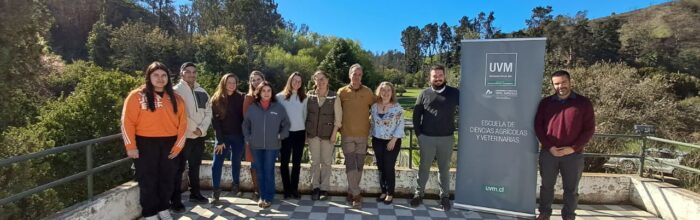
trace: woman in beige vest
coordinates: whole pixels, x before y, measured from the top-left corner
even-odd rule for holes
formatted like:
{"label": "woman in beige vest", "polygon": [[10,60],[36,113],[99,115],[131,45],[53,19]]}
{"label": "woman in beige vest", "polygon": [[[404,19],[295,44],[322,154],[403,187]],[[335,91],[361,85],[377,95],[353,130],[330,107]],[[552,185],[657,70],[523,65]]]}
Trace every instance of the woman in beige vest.
{"label": "woman in beige vest", "polygon": [[330,185],[331,167],[333,160],[334,143],[336,142],[336,136],[338,131],[341,126],[342,114],[341,104],[335,93],[328,88],[328,79],[323,71],[320,70],[315,72],[312,78],[315,84],[315,89],[308,92],[307,99],[307,115],[305,123],[306,135],[309,146],[310,158],[311,162],[312,184],[313,189],[312,194],[312,200],[327,199]]}

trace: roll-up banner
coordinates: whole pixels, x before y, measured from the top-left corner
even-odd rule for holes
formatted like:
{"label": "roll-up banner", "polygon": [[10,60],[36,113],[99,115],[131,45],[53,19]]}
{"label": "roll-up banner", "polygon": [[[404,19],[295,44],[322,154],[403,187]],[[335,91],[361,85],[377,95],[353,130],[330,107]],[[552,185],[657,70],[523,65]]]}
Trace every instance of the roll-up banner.
{"label": "roll-up banner", "polygon": [[531,218],[535,216],[538,142],[534,132],[534,118],[538,104],[541,98],[541,88],[543,77],[546,38],[522,38],[520,39],[465,40],[461,41],[461,67],[458,150],[458,161],[455,192],[455,207],[477,211],[520,217]]}

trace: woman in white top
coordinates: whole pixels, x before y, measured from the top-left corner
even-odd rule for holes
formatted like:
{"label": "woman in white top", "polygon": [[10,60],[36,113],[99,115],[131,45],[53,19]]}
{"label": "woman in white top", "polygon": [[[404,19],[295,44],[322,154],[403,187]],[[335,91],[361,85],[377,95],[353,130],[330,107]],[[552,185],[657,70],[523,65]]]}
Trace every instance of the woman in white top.
{"label": "woman in white top", "polygon": [[[298,189],[301,160],[305,143],[305,124],[307,111],[306,96],[302,83],[303,81],[300,72],[294,72],[289,77],[285,87],[282,92],[278,93],[276,97],[285,109],[290,120],[291,124],[289,136],[282,140],[282,146],[280,150],[280,172],[283,185],[284,199],[291,198],[299,199],[300,195]],[[292,161],[292,166],[291,177],[289,168],[290,156]]]}

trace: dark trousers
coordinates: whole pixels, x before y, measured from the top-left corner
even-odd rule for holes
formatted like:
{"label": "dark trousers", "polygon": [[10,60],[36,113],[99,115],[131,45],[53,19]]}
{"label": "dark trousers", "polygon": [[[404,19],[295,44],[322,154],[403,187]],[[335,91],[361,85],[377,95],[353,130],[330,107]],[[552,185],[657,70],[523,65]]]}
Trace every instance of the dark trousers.
{"label": "dark trousers", "polygon": [[[284,193],[289,194],[297,192],[298,188],[300,171],[300,166],[303,153],[306,131],[302,130],[300,131],[291,131],[288,137],[282,141],[282,146],[280,150],[280,173],[283,185]],[[289,166],[290,158],[291,156],[292,164],[291,177],[290,175]]]}
{"label": "dark trousers", "polygon": [[136,178],[139,184],[140,198],[140,204],[142,208],[142,216],[147,217],[155,215],[161,211],[169,209],[169,201],[174,189],[174,179],[176,168],[176,159],[167,159],[170,152],[176,141],[176,137],[144,137],[136,136],[136,143],[139,153],[139,158],[134,160],[136,174]]}
{"label": "dark trousers", "polygon": [[551,205],[554,197],[554,186],[556,182],[557,175],[561,173],[564,193],[563,195],[564,205],[561,212],[563,217],[574,217],[578,201],[578,186],[582,173],[584,165],[584,158],[582,153],[575,153],[561,157],[555,157],[547,150],[541,150],[539,156],[539,167],[542,183],[540,189],[540,194],[539,209],[540,213],[548,214],[552,213]]}
{"label": "dark trousers", "polygon": [[374,151],[377,165],[380,177],[380,181],[379,182],[382,194],[394,195],[395,183],[395,165],[401,146],[401,139],[397,139],[396,143],[394,147],[391,151],[387,150],[387,145],[390,140],[386,140],[373,137],[372,140],[372,147]]}
{"label": "dark trousers", "polygon": [[200,194],[199,173],[199,168],[201,164],[202,156],[204,149],[204,145],[205,137],[201,137],[194,139],[186,139],[185,146],[180,154],[175,158],[177,161],[177,170],[174,178],[175,184],[174,192],[171,198],[171,204],[181,204],[181,194],[182,176],[185,169],[185,164],[188,163],[188,172],[190,191],[191,196]]}
{"label": "dark trousers", "polygon": [[279,150],[252,149],[252,153],[254,158],[255,164],[253,165],[256,169],[258,182],[259,184],[260,198],[265,201],[272,202],[274,197],[275,191],[275,177],[274,172],[275,160],[278,154]]}
{"label": "dark trousers", "polygon": [[224,135],[224,143],[225,145],[222,154],[213,153],[214,156],[212,168],[212,183],[214,189],[219,189],[223,166],[224,161],[227,157],[231,161],[232,177],[232,185],[240,185],[240,174],[241,162],[244,157],[244,143],[243,136],[239,134],[240,135]]}

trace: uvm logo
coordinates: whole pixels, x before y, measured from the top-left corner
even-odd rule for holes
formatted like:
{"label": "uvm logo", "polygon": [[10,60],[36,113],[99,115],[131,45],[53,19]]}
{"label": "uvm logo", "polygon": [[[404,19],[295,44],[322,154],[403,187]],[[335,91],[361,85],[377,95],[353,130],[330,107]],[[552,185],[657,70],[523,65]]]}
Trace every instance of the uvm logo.
{"label": "uvm logo", "polygon": [[492,186],[484,185],[484,190],[488,192],[504,193],[505,191],[505,187],[501,186]]}
{"label": "uvm logo", "polygon": [[517,53],[486,53],[485,74],[485,86],[516,86],[517,72]]}
{"label": "uvm logo", "polygon": [[489,71],[492,72],[513,72],[513,62],[497,62],[493,63],[489,63]]}

